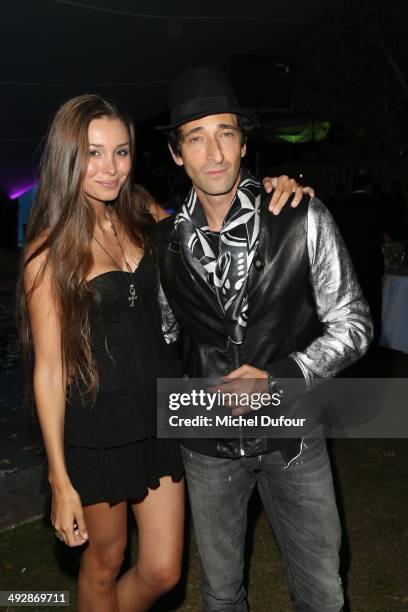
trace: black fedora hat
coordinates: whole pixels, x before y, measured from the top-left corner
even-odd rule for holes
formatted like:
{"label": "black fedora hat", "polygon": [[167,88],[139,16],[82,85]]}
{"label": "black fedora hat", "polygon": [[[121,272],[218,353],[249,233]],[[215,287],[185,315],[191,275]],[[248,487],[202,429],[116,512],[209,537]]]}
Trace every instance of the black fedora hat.
{"label": "black fedora hat", "polygon": [[190,121],[209,115],[223,113],[244,114],[238,103],[234,90],[224,74],[217,68],[213,66],[200,66],[185,71],[172,83],[170,91],[170,124],[155,127],[159,130],[170,130]]}

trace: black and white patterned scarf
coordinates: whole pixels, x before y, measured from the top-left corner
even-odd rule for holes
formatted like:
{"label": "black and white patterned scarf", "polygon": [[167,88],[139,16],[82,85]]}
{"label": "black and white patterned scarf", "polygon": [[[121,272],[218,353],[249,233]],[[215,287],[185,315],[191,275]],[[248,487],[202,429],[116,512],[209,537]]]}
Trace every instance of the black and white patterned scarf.
{"label": "black and white patterned scarf", "polygon": [[252,177],[247,171],[243,171],[237,191],[228,213],[225,218],[219,236],[219,253],[215,254],[211,244],[211,234],[205,214],[193,187],[175,219],[175,227],[179,231],[183,255],[192,277],[199,276],[214,293],[225,316],[226,331],[229,338],[238,345],[244,340],[247,323],[248,300],[247,295],[248,274],[255,254],[259,238],[260,216],[261,184]]}

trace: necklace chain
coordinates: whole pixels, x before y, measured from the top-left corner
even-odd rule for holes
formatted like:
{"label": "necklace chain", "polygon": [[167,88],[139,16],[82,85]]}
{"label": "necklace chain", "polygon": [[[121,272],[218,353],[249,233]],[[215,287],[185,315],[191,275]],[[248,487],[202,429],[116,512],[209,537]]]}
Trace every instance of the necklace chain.
{"label": "necklace chain", "polygon": [[112,220],[108,210],[107,211],[108,216],[111,226],[112,230],[118,244],[123,257],[123,259],[127,268],[129,273],[133,275],[133,273],[132,269],[130,265],[126,259],[122,246],[119,240],[116,227]]}
{"label": "necklace chain", "polygon": [[[132,269],[126,258],[121,244],[119,240],[116,227],[113,222],[110,215],[107,209],[107,213],[111,226],[112,230],[122,254],[122,256],[128,272],[131,276],[133,282],[129,283],[129,295],[128,297],[129,305],[132,309],[134,307],[134,303],[137,298],[135,277]],[[119,269],[120,267],[115,259],[111,254],[101,243],[94,235],[93,238],[95,241],[114,263]],[[124,272],[123,270],[120,271]]]}

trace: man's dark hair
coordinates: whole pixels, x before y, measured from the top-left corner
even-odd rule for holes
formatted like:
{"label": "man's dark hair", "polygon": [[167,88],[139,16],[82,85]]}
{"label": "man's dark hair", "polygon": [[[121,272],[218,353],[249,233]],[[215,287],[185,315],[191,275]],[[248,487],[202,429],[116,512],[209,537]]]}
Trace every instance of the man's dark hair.
{"label": "man's dark hair", "polygon": [[[250,117],[237,115],[237,124],[241,137],[241,147],[245,144],[248,136],[250,132],[254,129],[256,125],[256,121],[254,117]],[[174,154],[179,155],[181,154],[181,146],[182,140],[181,125],[180,127],[172,128],[166,132],[167,141],[170,147]]]}

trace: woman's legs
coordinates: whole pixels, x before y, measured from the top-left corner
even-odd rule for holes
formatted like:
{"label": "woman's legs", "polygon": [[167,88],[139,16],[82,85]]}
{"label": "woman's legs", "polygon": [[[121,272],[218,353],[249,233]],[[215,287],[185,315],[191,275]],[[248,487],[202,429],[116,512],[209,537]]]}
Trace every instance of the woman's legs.
{"label": "woman's legs", "polygon": [[84,507],[84,514],[89,536],[88,544],[82,555],[78,585],[78,612],[142,612],[147,610],[160,596],[174,587],[179,580],[183,548],[184,516],[184,481],[176,483],[169,477],[162,477],[158,488],[150,491],[142,501],[132,506],[138,528],[139,551],[137,564],[127,572],[116,582],[123,560],[126,547],[127,527],[127,502],[122,502],[110,507],[106,502]]}
{"label": "woman's legs", "polygon": [[127,529],[127,502],[122,502],[111,507],[106,502],[83,507],[89,537],[87,547],[82,554],[78,584],[78,612],[118,612],[119,608],[117,596],[116,580],[122,564],[126,547]]}
{"label": "woman's legs", "polygon": [[179,582],[183,547],[184,519],[184,480],[176,483],[167,476],[160,479],[160,486],[154,490],[149,490],[148,494],[140,503],[134,504],[132,508],[136,519],[138,530],[139,551],[137,564],[122,576],[118,582],[117,593],[120,612],[145,612],[163,594],[172,589]]}

